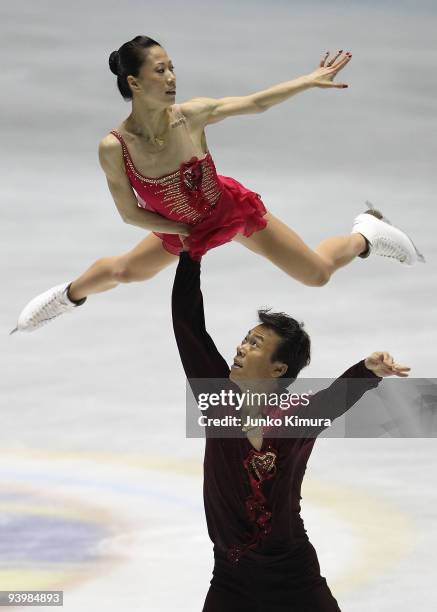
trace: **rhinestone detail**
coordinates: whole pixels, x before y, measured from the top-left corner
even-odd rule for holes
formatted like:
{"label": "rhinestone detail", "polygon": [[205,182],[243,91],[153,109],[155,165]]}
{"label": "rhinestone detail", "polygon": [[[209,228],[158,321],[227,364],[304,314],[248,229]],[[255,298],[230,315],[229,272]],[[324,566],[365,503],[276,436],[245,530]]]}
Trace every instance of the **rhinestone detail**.
{"label": "rhinestone detail", "polygon": [[245,505],[248,518],[254,529],[254,533],[249,542],[244,545],[235,545],[228,549],[227,554],[228,559],[234,563],[238,563],[243,555],[247,550],[256,548],[259,544],[271,531],[271,520],[272,514],[266,505],[266,499],[262,491],[262,483],[271,478],[276,474],[276,465],[277,453],[270,445],[265,452],[259,452],[252,448],[243,463],[248,474],[251,490],[251,494],[246,500]]}
{"label": "rhinestone detail", "polygon": [[[222,189],[216,178],[216,169],[209,152],[200,158],[194,157],[187,162],[182,162],[179,169],[169,174],[154,178],[145,176],[138,172],[133,163],[124,140],[115,129],[110,132],[117,137],[121,144],[125,163],[126,172],[131,181],[136,179],[146,188],[151,185],[155,186],[154,195],[159,197],[165,205],[169,216],[177,216],[178,221],[193,224],[199,223],[211,214],[222,193]],[[144,207],[139,203],[140,207]]]}

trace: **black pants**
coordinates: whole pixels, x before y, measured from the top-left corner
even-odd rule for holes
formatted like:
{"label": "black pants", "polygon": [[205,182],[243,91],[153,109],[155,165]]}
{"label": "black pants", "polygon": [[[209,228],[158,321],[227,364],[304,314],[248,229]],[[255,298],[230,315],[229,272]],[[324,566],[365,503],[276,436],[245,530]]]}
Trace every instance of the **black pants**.
{"label": "black pants", "polygon": [[216,552],[213,576],[202,612],[341,612],[337,602],[333,596],[325,580],[320,574],[320,568],[315,549],[310,542],[306,542],[289,557],[274,561],[258,562],[242,558],[236,565],[227,561],[225,556]]}

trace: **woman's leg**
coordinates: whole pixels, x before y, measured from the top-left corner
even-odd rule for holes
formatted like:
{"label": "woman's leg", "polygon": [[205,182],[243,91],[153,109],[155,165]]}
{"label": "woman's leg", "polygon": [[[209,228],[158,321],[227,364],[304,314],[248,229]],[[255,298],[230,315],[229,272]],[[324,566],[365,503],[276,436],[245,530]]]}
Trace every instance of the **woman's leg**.
{"label": "woman's leg", "polygon": [[177,260],[176,256],[165,250],[160,239],[155,234],[151,233],[130,251],[119,256],[106,257],[96,260],[84,273],[71,283],[68,293],[69,299],[77,301],[91,294],[103,292],[116,287],[119,283],[123,283],[148,280],[165,267]]}
{"label": "woman's leg", "polygon": [[120,256],[100,258],[82,275],[71,283],[63,283],[48,290],[32,299],[24,308],[19,315],[16,328],[11,333],[18,331],[34,331],[49,322],[66,312],[71,312],[83,303],[88,295],[108,290],[121,283],[146,280],[152,277],[169,264],[177,260],[176,256],[171,254],[165,250],[160,239],[155,234],[150,234],[132,250]]}
{"label": "woman's leg", "polygon": [[308,247],[296,233],[272,214],[268,212],[265,217],[268,222],[265,228],[254,233],[249,238],[239,234],[234,239],[254,252],[264,256],[289,275],[308,286],[321,286],[327,283],[333,273],[339,268],[346,265],[367,248],[366,239],[359,233],[325,239],[314,251]]}

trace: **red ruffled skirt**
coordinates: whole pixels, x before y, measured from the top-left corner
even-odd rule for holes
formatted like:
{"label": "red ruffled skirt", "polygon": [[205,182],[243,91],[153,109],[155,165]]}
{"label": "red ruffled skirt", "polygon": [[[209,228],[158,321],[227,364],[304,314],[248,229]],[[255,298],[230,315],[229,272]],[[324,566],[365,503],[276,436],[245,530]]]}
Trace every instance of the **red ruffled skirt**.
{"label": "red ruffled skirt", "polygon": [[[259,194],[248,189],[239,182],[231,177],[217,175],[223,188],[223,192],[210,214],[205,219],[194,225],[191,233],[185,241],[192,259],[199,261],[206,252],[211,249],[231,241],[235,236],[240,233],[248,237],[253,233],[266,227],[268,221],[263,217],[267,212]],[[169,234],[154,232],[162,241],[165,249],[175,255],[179,255],[182,247],[178,234]]]}

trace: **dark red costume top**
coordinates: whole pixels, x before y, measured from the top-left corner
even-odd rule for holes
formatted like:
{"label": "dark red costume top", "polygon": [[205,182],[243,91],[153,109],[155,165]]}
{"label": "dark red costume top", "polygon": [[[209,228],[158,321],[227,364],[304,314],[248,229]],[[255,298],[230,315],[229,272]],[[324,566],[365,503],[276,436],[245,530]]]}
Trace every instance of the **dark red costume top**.
{"label": "dark red costume top", "polygon": [[[238,562],[242,557],[271,562],[288,556],[309,540],[300,513],[301,488],[306,466],[317,436],[325,427],[311,427],[302,437],[286,438],[268,437],[268,430],[264,436],[261,450],[257,451],[246,437],[234,437],[219,438],[207,436],[204,461],[204,502],[209,535],[214,544],[214,551],[231,561]],[[181,252],[173,288],[172,301],[173,326],[179,351],[187,379],[196,379],[220,379],[221,389],[225,379],[228,387],[240,392],[239,388],[229,380],[230,369],[206,330],[200,281],[200,263],[192,260],[187,252]],[[312,395],[309,406],[299,408],[303,417],[323,416],[332,420],[344,413],[368,390],[377,386],[382,379],[366,368],[363,360],[345,371],[330,387]]]}
{"label": "dark red costume top", "polygon": [[[316,551],[308,538],[300,513],[301,487],[306,468],[316,437],[324,427],[310,427],[302,436],[293,438],[272,437],[272,431],[264,431],[262,449],[257,452],[239,427],[239,434],[224,438],[216,437],[207,427],[204,464],[204,503],[209,535],[214,544],[214,571],[203,612],[251,612],[268,610],[274,612],[341,612],[338,604],[321,573]],[[184,369],[196,397],[199,391],[218,392],[224,388],[241,391],[229,378],[230,370],[205,328],[202,293],[200,289],[200,262],[192,260],[187,252],[182,251],[176,273],[172,297],[173,326]],[[299,408],[305,417],[323,416],[332,420],[347,411],[367,390],[377,386],[382,379],[374,375],[361,361],[348,370],[329,387],[313,395],[308,406]],[[229,412],[229,407],[220,406],[216,409],[224,415]]]}

